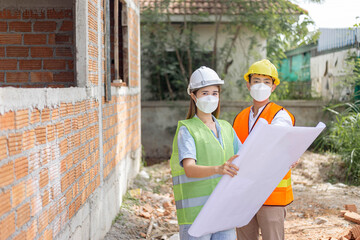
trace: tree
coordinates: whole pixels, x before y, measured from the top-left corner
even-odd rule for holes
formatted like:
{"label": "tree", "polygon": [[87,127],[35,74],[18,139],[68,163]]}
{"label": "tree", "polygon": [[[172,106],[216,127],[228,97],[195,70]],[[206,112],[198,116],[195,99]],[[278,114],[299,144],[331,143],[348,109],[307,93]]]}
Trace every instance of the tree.
{"label": "tree", "polygon": [[[242,28],[249,28],[267,39],[267,58],[276,63],[285,56],[284,52],[294,46],[311,41],[307,27],[312,21],[308,17],[299,22],[299,15],[306,16],[306,11],[286,0],[264,0],[260,1],[238,0],[215,0],[207,1],[212,7],[202,11],[197,0],[160,0],[152,1],[153,5],[143,6],[141,15],[142,21],[142,64],[143,74],[149,76],[150,81],[149,88],[155,100],[169,99],[173,100],[186,98],[186,89],[190,75],[194,69],[202,65],[208,65],[218,72],[221,77],[225,78],[233,61],[233,52],[238,46],[240,32]],[[193,30],[197,24],[205,21],[210,22],[215,26],[211,41],[213,46],[210,51],[196,39],[200,36]],[[251,43],[248,48],[249,53],[256,48],[257,43],[255,37],[249,37]],[[221,32],[229,36],[223,45],[219,46],[219,36]],[[181,18],[181,21],[174,21],[174,17]]]}

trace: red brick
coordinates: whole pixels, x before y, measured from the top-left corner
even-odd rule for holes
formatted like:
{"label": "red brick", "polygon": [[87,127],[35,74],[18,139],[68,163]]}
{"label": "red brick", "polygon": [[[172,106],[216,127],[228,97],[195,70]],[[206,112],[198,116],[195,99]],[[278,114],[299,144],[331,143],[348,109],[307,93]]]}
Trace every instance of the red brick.
{"label": "red brick", "polygon": [[58,138],[61,138],[64,134],[64,123],[62,122],[60,122],[56,124],[56,130]]}
{"label": "red brick", "polygon": [[35,196],[31,198],[31,216],[33,216],[37,215],[42,208],[41,198],[40,195],[36,194]]}
{"label": "red brick", "polygon": [[11,156],[20,153],[21,153],[22,149],[22,134],[20,133],[9,134],[8,144],[10,157]]}
{"label": "red brick", "polygon": [[15,129],[15,112],[11,111],[6,113],[5,113],[1,115],[0,113],[0,129],[3,130],[8,130]]}
{"label": "red brick", "polygon": [[48,211],[46,210],[47,211],[43,211],[39,217],[38,224],[38,229],[39,227],[38,231],[41,232],[47,227],[48,223]]}
{"label": "red brick", "polygon": [[22,40],[22,35],[20,34],[0,34],[0,44],[21,44]]}
{"label": "red brick", "polygon": [[41,60],[19,60],[19,66],[20,70],[37,70],[41,69]]}
{"label": "red brick", "polygon": [[30,76],[31,82],[52,82],[53,80],[53,73],[51,72],[31,72]]}
{"label": "red brick", "polygon": [[360,224],[360,215],[355,212],[350,212],[350,211],[346,213],[345,212],[344,218],[349,221],[351,221],[355,223]]}
{"label": "red brick", "polygon": [[31,27],[32,23],[30,22],[9,22],[9,31],[12,32],[31,32]]}
{"label": "red brick", "polygon": [[67,64],[69,70],[73,70],[74,68],[74,61],[73,60],[69,60],[68,59]]}
{"label": "red brick", "polygon": [[89,28],[96,31],[98,30],[98,26],[97,21],[96,19],[90,16],[88,16],[88,24]]}
{"label": "red brick", "polygon": [[71,39],[70,35],[64,34],[56,34],[55,37],[55,43],[58,44],[64,44],[71,43]]}
{"label": "red brick", "polygon": [[59,146],[61,155],[63,155],[68,152],[68,146],[67,139],[64,139],[64,140],[60,142]]}
{"label": "red brick", "polygon": [[71,18],[73,17],[71,9],[48,9],[47,12],[47,18],[50,19],[58,19]]}
{"label": "red brick", "polygon": [[17,179],[20,179],[28,175],[28,161],[27,157],[22,157],[15,160],[15,175]]}
{"label": "red brick", "polygon": [[58,47],[60,48],[56,48],[56,56],[61,57],[72,57],[73,55],[72,49],[69,47]]}
{"label": "red brick", "polygon": [[4,60],[0,60],[0,70],[17,70],[17,60],[15,59],[8,59]]}
{"label": "red brick", "polygon": [[53,109],[52,108],[51,114],[52,112],[51,116],[51,120],[55,120],[59,118],[60,116],[59,109],[57,108]]}
{"label": "red brick", "polygon": [[38,123],[40,120],[40,112],[39,110],[35,108],[31,113],[30,119],[30,123],[33,124]]}
{"label": "red brick", "polygon": [[50,121],[50,109],[46,107],[47,108],[44,108],[41,112],[41,122],[45,122]]}
{"label": "red brick", "polygon": [[73,21],[63,21],[62,25],[60,29],[60,31],[73,31]]}
{"label": "red brick", "polygon": [[0,47],[0,57],[5,57],[5,47]]}
{"label": "red brick", "polygon": [[54,81],[57,82],[74,82],[74,73],[72,72],[63,72],[59,73],[55,73],[54,76]]}
{"label": "red brick", "polygon": [[34,147],[35,145],[35,132],[32,128],[32,130],[26,131],[23,135],[23,150],[28,150]]}
{"label": "red brick", "polygon": [[[53,230],[51,229],[46,229],[44,232],[43,236],[43,240],[53,240]],[[51,207],[49,210],[49,224],[51,221],[50,217],[50,213],[52,209]]]}
{"label": "red brick", "polygon": [[49,34],[48,37],[48,44],[52,44],[51,45],[55,44],[55,34]]}
{"label": "red brick", "polygon": [[44,208],[49,202],[49,191],[45,190],[42,196],[42,207]]}
{"label": "red brick", "polygon": [[40,9],[38,10],[23,10],[23,15],[22,13],[23,19],[45,19],[45,10]]}
{"label": "red brick", "polygon": [[43,58],[48,57],[53,57],[53,48],[47,47],[32,47],[31,50],[31,57],[35,57],[33,58],[39,57]]}
{"label": "red brick", "polygon": [[0,167],[0,187],[2,187],[6,186],[10,184],[14,181],[14,166],[13,162],[9,162],[8,164],[5,164]]}
{"label": "red brick", "polygon": [[5,159],[7,156],[7,141],[6,136],[0,136],[0,160]]}
{"label": "red brick", "polygon": [[56,204],[55,204],[49,207],[49,216],[48,214],[49,219],[49,223],[51,223],[55,218],[58,213],[58,206],[57,208]]}
{"label": "red brick", "polygon": [[34,25],[34,32],[54,32],[56,29],[57,25],[55,21],[36,21]]}
{"label": "red brick", "polygon": [[17,212],[17,219],[16,224],[18,228],[19,228],[29,221],[30,219],[30,205],[29,203],[25,203],[25,204],[19,207],[16,212]]}
{"label": "red brick", "polygon": [[[47,38],[45,34],[24,34],[24,44],[27,45],[45,45],[46,43]],[[0,39],[0,44],[1,42],[1,37]]]}
{"label": "red brick", "polygon": [[29,55],[29,48],[27,47],[19,47],[13,46],[10,46],[6,47],[6,56],[9,57],[28,57]]}
{"label": "red brick", "polygon": [[65,70],[66,68],[66,61],[64,60],[44,60],[44,69],[51,70]]}
{"label": "red brick", "polygon": [[43,169],[42,171],[41,169],[40,176],[40,180],[39,184],[40,188],[41,188],[45,187],[48,183],[49,182],[48,169]]}
{"label": "red brick", "polygon": [[29,73],[25,72],[8,72],[6,75],[6,81],[9,83],[21,83],[28,82],[29,78]]}
{"label": "red brick", "polygon": [[0,22],[0,32],[7,32],[7,22]]}
{"label": "red brick", "polygon": [[29,125],[29,110],[25,109],[27,110],[22,110],[16,111],[15,116],[15,121],[16,129],[19,129]]}
{"label": "red brick", "polygon": [[10,9],[2,9],[4,10],[0,11],[0,19],[21,19],[21,12],[20,10]]}
{"label": "red brick", "polygon": [[5,82],[5,73],[4,72],[0,72],[0,83],[3,82]]}
{"label": "red brick", "polygon": [[21,232],[15,236],[14,236],[13,240],[22,240],[26,239],[26,231],[23,231]]}
{"label": "red brick", "polygon": [[348,205],[344,205],[346,211],[347,210],[352,212],[356,212],[357,214],[357,209],[356,205],[352,204],[346,204]]}
{"label": "red brick", "polygon": [[38,232],[37,227],[37,220],[34,220],[31,224],[29,228],[26,231],[26,239],[35,239],[37,232]]}
{"label": "red brick", "polygon": [[55,140],[55,125],[48,125],[47,128],[47,138],[48,142],[50,142],[54,140]]}
{"label": "red brick", "polygon": [[42,144],[46,143],[46,127],[42,126],[41,127],[37,127],[35,130],[36,138],[36,143],[38,144]]}
{"label": "red brick", "polygon": [[0,222],[0,235],[1,239],[8,239],[15,231],[15,215],[13,211],[11,214],[10,214]]}
{"label": "red brick", "polygon": [[76,208],[75,203],[74,201],[69,207],[68,213],[69,217],[69,219],[71,219],[75,213],[76,209],[74,208]]}
{"label": "red brick", "polygon": [[13,208],[17,206],[25,200],[25,182],[21,182],[12,188],[12,206]]}
{"label": "red brick", "polygon": [[36,192],[38,188],[37,187],[37,180],[31,178],[27,180],[26,185],[26,197],[30,197]]}
{"label": "red brick", "polygon": [[0,208],[0,216],[1,216],[6,213],[10,211],[11,209],[11,197],[10,190],[9,190],[0,193],[0,203],[1,201]]}

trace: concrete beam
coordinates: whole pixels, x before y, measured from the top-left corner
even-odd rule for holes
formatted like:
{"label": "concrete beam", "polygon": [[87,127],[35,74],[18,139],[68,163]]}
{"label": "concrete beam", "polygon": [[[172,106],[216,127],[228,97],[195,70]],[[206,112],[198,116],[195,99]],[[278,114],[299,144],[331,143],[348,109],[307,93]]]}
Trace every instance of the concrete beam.
{"label": "concrete beam", "polygon": [[0,4],[1,8],[33,8],[31,9],[38,8],[72,8],[75,1],[71,0],[60,0],[62,1],[54,0],[30,0],[32,1],[26,0],[10,0],[12,1],[6,0],[0,0]]}

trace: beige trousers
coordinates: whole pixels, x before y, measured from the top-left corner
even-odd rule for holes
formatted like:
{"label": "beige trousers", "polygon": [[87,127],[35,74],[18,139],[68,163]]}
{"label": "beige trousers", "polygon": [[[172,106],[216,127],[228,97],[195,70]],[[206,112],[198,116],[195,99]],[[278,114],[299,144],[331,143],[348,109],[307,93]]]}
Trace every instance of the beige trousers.
{"label": "beige trousers", "polygon": [[262,206],[255,216],[251,220],[248,225],[236,229],[237,235],[237,240],[259,240],[259,227],[261,230],[262,240],[284,240],[284,223],[286,215],[286,211],[285,207],[279,206]]}

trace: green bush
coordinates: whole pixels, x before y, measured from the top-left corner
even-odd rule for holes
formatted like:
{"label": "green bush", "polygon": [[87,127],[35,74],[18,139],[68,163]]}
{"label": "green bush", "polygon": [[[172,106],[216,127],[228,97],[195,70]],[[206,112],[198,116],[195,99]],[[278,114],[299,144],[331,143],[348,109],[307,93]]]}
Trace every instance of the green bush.
{"label": "green bush", "polygon": [[[339,104],[335,106],[327,108],[325,109],[336,115],[336,118],[329,125],[327,129],[319,138],[316,148],[323,151],[330,151],[340,155],[345,166],[345,175],[346,183],[360,185],[360,114],[359,103],[358,101],[354,103]],[[344,106],[346,107],[344,111],[340,112],[335,110]]]}

